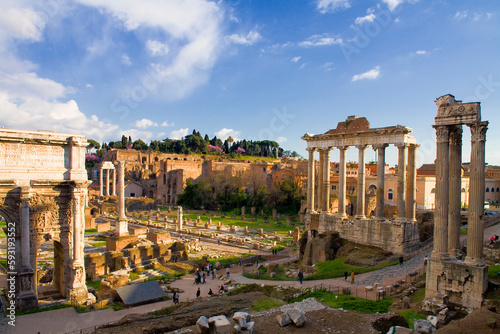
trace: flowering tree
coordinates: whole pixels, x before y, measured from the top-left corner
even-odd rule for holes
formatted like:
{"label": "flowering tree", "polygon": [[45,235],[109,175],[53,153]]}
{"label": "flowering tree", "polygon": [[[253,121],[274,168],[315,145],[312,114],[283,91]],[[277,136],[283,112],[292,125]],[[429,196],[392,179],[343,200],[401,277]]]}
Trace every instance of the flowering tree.
{"label": "flowering tree", "polygon": [[223,149],[218,146],[213,146],[215,145],[208,144],[207,146],[210,152],[211,151],[216,151],[222,153],[223,153]]}
{"label": "flowering tree", "polygon": [[235,151],[236,154],[241,155],[241,154],[246,152],[245,149],[244,149],[240,147],[238,147]]}
{"label": "flowering tree", "polygon": [[99,156],[92,154],[90,155],[86,155],[86,162],[91,163],[99,163],[101,161]]}
{"label": "flowering tree", "polygon": [[126,146],[126,150],[128,150],[132,149],[133,145],[133,143],[131,142]]}

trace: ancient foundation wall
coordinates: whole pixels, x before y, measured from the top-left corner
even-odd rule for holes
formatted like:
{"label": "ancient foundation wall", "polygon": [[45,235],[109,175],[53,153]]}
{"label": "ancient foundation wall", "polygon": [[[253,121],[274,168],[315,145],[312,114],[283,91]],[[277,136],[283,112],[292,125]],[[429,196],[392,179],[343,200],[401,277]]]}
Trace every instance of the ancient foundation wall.
{"label": "ancient foundation wall", "polygon": [[415,251],[420,246],[418,224],[403,222],[383,221],[372,219],[339,219],[336,215],[321,213],[319,214],[306,214],[306,231],[315,230],[320,234],[328,232],[339,232],[341,238],[360,244],[378,247],[394,253],[407,253]]}

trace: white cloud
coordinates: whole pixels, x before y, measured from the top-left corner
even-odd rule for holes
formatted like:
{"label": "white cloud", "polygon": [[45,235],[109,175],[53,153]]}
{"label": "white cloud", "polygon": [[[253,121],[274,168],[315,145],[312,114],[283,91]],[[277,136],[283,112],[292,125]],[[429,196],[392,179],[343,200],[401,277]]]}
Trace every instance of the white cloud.
{"label": "white cloud", "polygon": [[122,64],[126,65],[127,66],[133,65],[132,64],[132,63],[130,59],[127,55],[123,54],[125,55],[122,55],[121,60]]}
{"label": "white cloud", "polygon": [[88,82],[85,86],[86,88],[91,89],[93,88],[93,85],[89,83]]}
{"label": "white cloud", "polygon": [[325,69],[325,71],[331,71],[332,69],[333,63],[331,62],[327,62],[320,67]]}
{"label": "white cloud", "polygon": [[133,126],[137,128],[144,129],[148,128],[149,127],[157,127],[158,125],[157,123],[152,121],[152,120],[147,119],[143,118],[145,119],[138,120],[135,122]]}
{"label": "white cloud", "polygon": [[189,128],[181,128],[181,129],[170,132],[169,136],[167,137],[170,139],[180,139],[188,134]]}
{"label": "white cloud", "polygon": [[223,128],[221,130],[214,133],[219,139],[224,140],[228,138],[230,135],[235,141],[239,140],[240,132],[241,131],[236,131],[232,129]]}
{"label": "white cloud", "polygon": [[276,142],[280,144],[281,144],[287,141],[287,138],[283,137],[279,137],[275,139]]}
{"label": "white cloud", "polygon": [[397,18],[393,21],[396,23],[400,23],[401,22],[400,18]]}
{"label": "white cloud", "polygon": [[164,127],[168,127],[173,126],[176,124],[172,122],[173,123],[167,123],[169,122],[165,121],[159,126]]}
{"label": "white cloud", "polygon": [[42,35],[46,22],[40,15],[30,8],[19,8],[11,7],[0,10],[0,31],[7,36],[19,39],[34,41],[39,41],[42,39]]}
{"label": "white cloud", "polygon": [[350,7],[350,5],[349,0],[317,0],[317,10],[324,14],[327,13],[332,13],[339,9],[346,9]]}
{"label": "white cloud", "polygon": [[150,55],[155,56],[160,56],[168,54],[169,50],[168,45],[155,40],[148,40],[146,43],[146,48],[150,54]]}
{"label": "white cloud", "polygon": [[405,1],[406,0],[382,0],[388,7],[390,11],[394,11],[397,7]]}
{"label": "white cloud", "polygon": [[373,80],[378,78],[380,74],[380,66],[376,66],[375,68],[363,73],[354,75],[352,79],[353,82],[360,80],[365,80],[365,79],[369,80]]}
{"label": "white cloud", "polygon": [[238,34],[233,34],[229,36],[227,36],[227,39],[231,42],[236,44],[247,45],[251,45],[257,42],[262,39],[262,36],[256,31],[250,31],[246,36]]}
{"label": "white cloud", "polygon": [[423,50],[418,50],[414,53],[417,55],[424,55],[428,53],[427,51]]}
{"label": "white cloud", "polygon": [[303,47],[322,46],[338,44],[342,44],[343,41],[342,38],[337,38],[329,36],[327,34],[324,34],[320,35],[313,35],[306,40],[302,42],[298,43],[298,45]]}
{"label": "white cloud", "polygon": [[299,56],[295,56],[297,57],[293,57],[291,60],[291,61],[296,63],[297,62],[302,58]]}
{"label": "white cloud", "polygon": [[360,25],[366,22],[373,22],[376,17],[373,13],[370,13],[363,17],[357,17],[355,20],[355,24]]}
{"label": "white cloud", "polygon": [[464,19],[468,17],[468,15],[467,11],[457,11],[454,17],[455,18],[453,19],[460,20]]}

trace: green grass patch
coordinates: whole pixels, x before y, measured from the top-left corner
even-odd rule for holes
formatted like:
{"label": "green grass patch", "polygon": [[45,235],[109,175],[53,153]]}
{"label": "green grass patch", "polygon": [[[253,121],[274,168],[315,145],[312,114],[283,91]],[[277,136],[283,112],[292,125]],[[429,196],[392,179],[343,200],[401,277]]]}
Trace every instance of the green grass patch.
{"label": "green grass patch", "polygon": [[94,281],[87,281],[86,284],[88,287],[92,287],[93,288],[97,291],[101,290],[100,289],[100,284],[101,280],[96,280]]}
{"label": "green grass patch", "polygon": [[130,280],[134,280],[138,278],[139,278],[140,274],[136,272],[132,271],[133,272],[129,272],[129,278]]}
{"label": "green grass patch", "polygon": [[496,278],[496,279],[500,278],[500,275],[498,274],[500,271],[500,265],[496,265],[492,266],[489,266],[488,269],[488,276],[491,278]]}
{"label": "green grass patch", "polygon": [[106,246],[106,241],[98,241],[100,242],[95,242],[91,243],[92,246],[97,247],[102,247]]}
{"label": "green grass patch", "polygon": [[286,302],[280,300],[274,299],[265,298],[261,298],[252,304],[251,309],[255,311],[261,311],[266,310],[284,305],[285,303]]}
{"label": "green grass patch", "polygon": [[303,279],[308,280],[315,280],[342,277],[346,270],[349,274],[354,270],[355,275],[377,270],[389,266],[393,265],[398,264],[398,260],[391,261],[387,261],[371,267],[361,267],[349,265],[343,263],[344,257],[336,259],[315,264],[315,266],[318,270],[315,274],[308,276]]}
{"label": "green grass patch", "polygon": [[95,233],[97,232],[97,228],[92,228],[94,229],[86,229],[84,233],[87,234]]}
{"label": "green grass patch", "polygon": [[467,235],[467,233],[468,229],[464,228],[461,228],[459,232],[461,235]]}
{"label": "green grass patch", "polygon": [[71,307],[73,307],[69,304],[57,304],[59,305],[55,305],[47,307],[41,308],[37,308],[27,311],[20,312],[16,312],[16,316],[26,315],[29,314],[38,313],[42,312],[49,311],[66,308]]}
{"label": "green grass patch", "polygon": [[5,269],[7,266],[7,259],[0,259],[0,263]]}
{"label": "green grass patch", "polygon": [[393,298],[389,297],[378,301],[374,301],[341,294],[334,294],[325,290],[319,290],[314,292],[308,293],[298,298],[291,300],[291,302],[296,302],[313,297],[321,301],[332,308],[341,308],[345,310],[350,310],[367,313],[388,313],[390,307],[393,303]]}
{"label": "green grass patch", "polygon": [[407,322],[410,329],[414,329],[414,320],[417,319],[426,319],[426,317],[418,313],[414,310],[408,310],[404,311],[399,311],[398,313],[402,316],[404,317]]}
{"label": "green grass patch", "polygon": [[422,288],[415,293],[409,296],[411,300],[413,300],[415,302],[422,302],[424,300],[425,296],[425,288]]}

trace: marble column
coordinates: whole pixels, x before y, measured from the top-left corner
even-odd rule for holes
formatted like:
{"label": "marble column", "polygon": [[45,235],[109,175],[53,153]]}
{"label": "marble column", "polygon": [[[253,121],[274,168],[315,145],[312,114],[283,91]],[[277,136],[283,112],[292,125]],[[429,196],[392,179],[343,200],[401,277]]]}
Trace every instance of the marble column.
{"label": "marble column", "polygon": [[313,148],[308,148],[309,155],[308,166],[308,170],[307,193],[307,213],[310,213],[314,211],[314,197],[315,169],[315,160],[314,162],[315,149]]}
{"label": "marble column", "polygon": [[449,193],[449,128],[444,125],[435,125],[436,133],[437,150],[436,167],[435,209],[434,224],[434,245],[431,258],[439,260],[449,260],[448,247],[448,215]]}
{"label": "marble column", "polygon": [[103,172],[104,171],[102,167],[102,165],[100,169],[99,168],[100,180],[100,196],[104,196],[103,189],[103,185],[104,181]]}
{"label": "marble column", "polygon": [[327,212],[331,211],[330,210],[330,148],[328,148],[323,150],[324,157],[323,176],[323,196],[322,211]]}
{"label": "marble column", "polygon": [[373,145],[373,148],[377,150],[378,157],[377,164],[377,179],[376,202],[376,207],[375,216],[377,220],[385,220],[384,210],[385,204],[385,149],[389,144],[381,144],[379,145]]}
{"label": "marble column", "polygon": [[416,181],[416,152],[418,145],[414,144],[410,144],[408,150],[408,162],[406,187],[406,218],[408,222],[415,223],[416,221]]}
{"label": "marble column", "polygon": [[109,196],[111,195],[110,190],[110,170],[108,169],[106,169],[106,195]]}
{"label": "marble column", "polygon": [[485,187],[485,146],[486,134],[488,122],[480,122],[470,125],[471,133],[471,154],[470,177],[470,193],[469,214],[467,242],[467,255],[464,262],[465,264],[475,266],[483,266],[484,262],[482,256],[484,225],[483,215],[484,211]]}
{"label": "marble column", "polygon": [[397,216],[395,221],[402,222],[406,221],[405,215],[406,215],[405,203],[405,199],[406,167],[406,156],[408,144],[405,143],[401,144],[397,144],[398,150],[398,160],[397,183]]}
{"label": "marble column", "polygon": [[338,206],[338,217],[343,218],[347,217],[346,212],[346,207],[345,209],[346,203],[346,151],[348,148],[348,146],[338,146],[340,159],[339,166],[339,173]]}
{"label": "marble column", "polygon": [[112,195],[115,196],[117,195],[116,190],[117,175],[116,174],[117,170],[115,169],[111,170],[113,171],[113,178],[112,191]]}
{"label": "marble column", "polygon": [[319,150],[319,171],[318,175],[317,186],[318,202],[316,205],[318,213],[322,210],[323,196],[323,184],[324,156],[324,152],[321,150]]}
{"label": "marble column", "polygon": [[183,228],[183,210],[181,206],[178,207],[178,213],[177,211],[178,217],[179,230],[182,230]]}
{"label": "marble column", "polygon": [[83,244],[84,246],[83,237],[83,228],[85,224],[82,211],[82,200],[81,189],[77,188],[73,188],[73,209],[72,207],[73,214],[73,261],[76,262],[83,262]]}
{"label": "marble column", "polygon": [[30,257],[31,250],[30,249],[30,222],[29,203],[28,199],[23,198],[21,204],[20,210],[21,230],[21,267],[26,268],[31,268]]}
{"label": "marble column", "polygon": [[461,219],[460,208],[461,210],[461,183],[462,137],[462,125],[450,129],[449,165],[449,190],[448,223],[448,252],[451,257],[457,257],[459,250],[459,246]]}
{"label": "marble column", "polygon": [[357,204],[357,211],[356,218],[361,219],[366,218],[365,213],[365,155],[365,150],[368,145],[359,145],[355,147],[359,150],[358,153],[358,181]]}
{"label": "marble column", "polygon": [[116,164],[118,182],[117,187],[118,185],[118,217],[116,223],[116,232],[119,237],[121,236],[128,235],[128,225],[127,218],[125,212],[125,201],[124,178],[124,161],[117,161]]}

